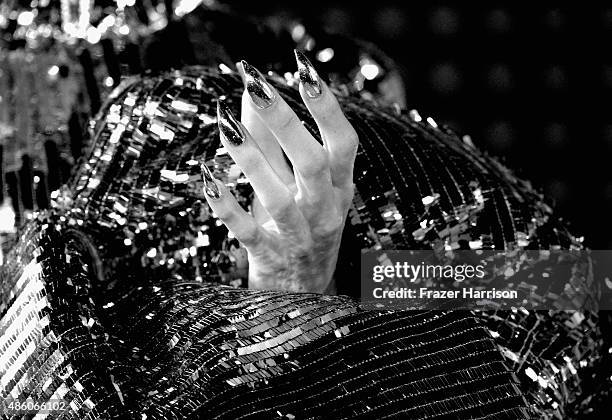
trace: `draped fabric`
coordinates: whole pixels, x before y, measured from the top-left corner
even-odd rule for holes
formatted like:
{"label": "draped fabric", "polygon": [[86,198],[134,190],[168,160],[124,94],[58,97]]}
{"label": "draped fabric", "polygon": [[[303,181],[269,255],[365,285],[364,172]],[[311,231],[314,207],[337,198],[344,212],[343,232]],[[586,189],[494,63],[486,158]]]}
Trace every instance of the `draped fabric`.
{"label": "draped fabric", "polygon": [[[54,209],[38,215],[26,225],[0,273],[0,392],[3,398],[65,399],[64,418],[468,418],[573,418],[588,408],[590,397],[580,394],[585,375],[592,379],[602,352],[594,299],[585,303],[584,312],[471,311],[376,311],[363,309],[354,297],[260,291],[226,286],[240,281],[240,246],[207,208],[199,179],[199,162],[205,161],[247,207],[253,195],[247,181],[219,145],[216,121],[216,98],[223,95],[238,113],[242,86],[238,76],[195,67],[123,81],[90,125],[90,148],[68,185],[54,194]],[[359,135],[360,147],[355,164],[356,197],[350,211],[336,276],[340,288],[357,284],[360,249],[435,249],[442,246],[521,251],[532,249],[582,249],[581,241],[572,235],[535,190],[495,160],[432,119],[414,112],[400,113],[357,98],[340,97],[344,111]],[[271,80],[311,132],[319,136],[292,82],[274,75]],[[585,285],[598,292],[592,276],[585,276]]]}

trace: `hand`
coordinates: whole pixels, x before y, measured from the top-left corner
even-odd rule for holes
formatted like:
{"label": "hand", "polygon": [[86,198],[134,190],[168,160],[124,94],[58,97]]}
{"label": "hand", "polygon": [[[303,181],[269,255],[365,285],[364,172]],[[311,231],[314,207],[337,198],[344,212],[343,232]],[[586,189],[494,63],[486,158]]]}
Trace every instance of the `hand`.
{"label": "hand", "polygon": [[[358,143],[356,132],[343,114],[334,95],[321,80],[307,58],[296,51],[300,80],[300,95],[317,124],[324,144],[320,144],[306,129],[293,111],[278,93],[255,68],[243,61],[241,69],[246,88],[242,100],[242,123],[237,120],[221,100],[218,104],[218,120],[222,143],[249,180],[256,194],[251,215],[242,209],[233,196],[222,183],[214,179],[206,166],[202,167],[207,199],[212,209],[247,250],[249,263],[249,288],[308,292],[324,292],[333,290],[332,279],[337,259],[341,236],[349,206],[354,194],[353,169]],[[283,151],[291,162],[291,166],[287,164]]]}

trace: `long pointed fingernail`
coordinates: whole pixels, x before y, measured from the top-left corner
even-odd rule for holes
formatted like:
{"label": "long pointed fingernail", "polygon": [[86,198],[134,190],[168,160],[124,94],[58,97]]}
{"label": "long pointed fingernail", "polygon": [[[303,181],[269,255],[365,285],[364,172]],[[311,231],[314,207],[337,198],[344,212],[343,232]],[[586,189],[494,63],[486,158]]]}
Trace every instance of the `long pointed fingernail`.
{"label": "long pointed fingernail", "polygon": [[311,98],[316,98],[322,94],[322,88],[320,78],[313,65],[303,53],[296,49],[294,51],[298,68],[299,77],[306,93]]}
{"label": "long pointed fingernail", "polygon": [[201,169],[202,179],[204,183],[204,191],[207,196],[212,199],[219,199],[221,195],[218,187],[214,180],[213,176],[208,167],[205,163],[201,163]]}
{"label": "long pointed fingernail", "polygon": [[246,139],[246,136],[243,128],[241,124],[232,113],[227,105],[222,99],[217,102],[217,115],[219,131],[230,144],[237,146],[243,144]]}
{"label": "long pointed fingernail", "polygon": [[241,62],[244,74],[246,88],[253,101],[258,108],[263,109],[270,107],[274,102],[276,96],[274,88],[266,81],[264,77],[257,69],[246,62],[243,59]]}

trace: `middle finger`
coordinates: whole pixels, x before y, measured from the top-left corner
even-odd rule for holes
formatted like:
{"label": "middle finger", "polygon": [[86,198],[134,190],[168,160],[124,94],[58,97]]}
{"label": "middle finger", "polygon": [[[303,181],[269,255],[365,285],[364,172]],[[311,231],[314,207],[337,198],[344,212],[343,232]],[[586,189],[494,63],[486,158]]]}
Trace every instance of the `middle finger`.
{"label": "middle finger", "polygon": [[267,160],[244,126],[236,119],[223,101],[219,99],[218,106],[218,121],[222,142],[236,163],[242,170],[250,182],[263,207],[275,222],[281,234],[298,234],[304,230],[305,221],[295,202],[293,194],[272,168]]}
{"label": "middle finger", "polygon": [[324,148],[308,131],[294,112],[279,94],[265,79],[258,70],[243,61],[242,65],[246,82],[246,90],[250,98],[249,104],[253,112],[257,114],[274,135],[291,162],[297,178],[302,178],[302,182],[298,182],[310,198],[316,199],[332,197],[333,192],[328,155]]}

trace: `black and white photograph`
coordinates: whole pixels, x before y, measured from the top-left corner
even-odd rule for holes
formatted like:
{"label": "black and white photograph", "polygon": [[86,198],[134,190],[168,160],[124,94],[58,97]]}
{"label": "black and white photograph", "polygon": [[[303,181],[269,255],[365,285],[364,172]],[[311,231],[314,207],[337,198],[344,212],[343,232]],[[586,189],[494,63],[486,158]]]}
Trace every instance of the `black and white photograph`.
{"label": "black and white photograph", "polygon": [[612,4],[571,2],[348,1],[116,0],[0,0],[0,419],[253,420],[351,419],[584,420],[610,419],[612,411],[612,50]]}

